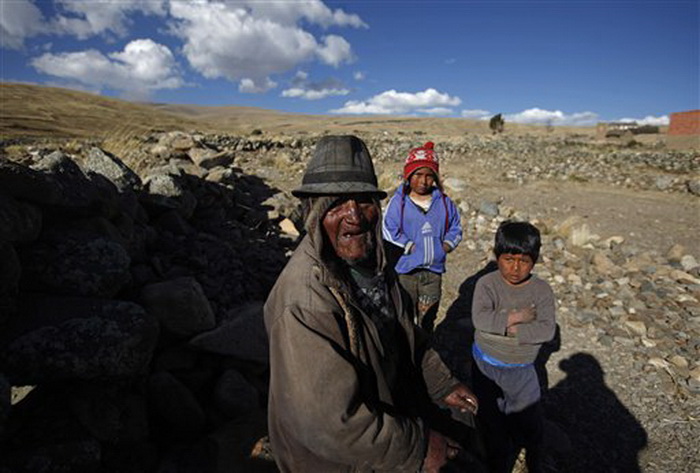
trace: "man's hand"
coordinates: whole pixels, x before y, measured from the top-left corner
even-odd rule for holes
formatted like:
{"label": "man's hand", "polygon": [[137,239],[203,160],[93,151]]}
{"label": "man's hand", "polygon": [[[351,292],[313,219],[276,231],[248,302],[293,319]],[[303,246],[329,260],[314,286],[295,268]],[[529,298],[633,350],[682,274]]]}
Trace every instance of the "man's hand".
{"label": "man's hand", "polygon": [[445,397],[443,401],[450,407],[458,408],[462,413],[469,412],[475,416],[478,410],[478,401],[476,397],[468,387],[460,383],[454,388],[452,392]]}
{"label": "man's hand", "polygon": [[435,431],[429,430],[428,447],[421,471],[421,473],[439,473],[440,469],[446,464],[448,459],[453,459],[457,457],[460,449],[458,445],[446,437]]}

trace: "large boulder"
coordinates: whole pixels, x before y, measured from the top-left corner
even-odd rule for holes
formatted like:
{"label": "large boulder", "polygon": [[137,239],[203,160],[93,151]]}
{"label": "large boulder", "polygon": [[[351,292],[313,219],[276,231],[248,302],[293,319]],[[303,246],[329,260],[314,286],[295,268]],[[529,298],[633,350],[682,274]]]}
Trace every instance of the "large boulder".
{"label": "large boulder", "polygon": [[23,200],[41,205],[45,204],[52,205],[58,203],[60,191],[53,177],[43,172],[16,163],[0,161],[0,189],[2,193]]}
{"label": "large boulder", "polygon": [[190,341],[190,345],[201,350],[222,355],[230,356],[238,360],[265,364],[269,363],[268,341],[263,319],[263,307],[261,302],[253,302],[233,309],[228,314],[228,319],[212,330],[201,334],[195,337]]}
{"label": "large boulder", "polygon": [[86,159],[84,162],[84,166],[88,172],[92,172],[103,176],[115,185],[120,192],[129,191],[136,191],[140,189],[142,185],[141,178],[118,158],[98,148],[95,147],[90,150]]}
{"label": "large boulder", "polygon": [[189,337],[204,331],[212,329],[216,323],[213,311],[199,283],[193,277],[183,277],[172,280],[153,284],[144,287],[141,296],[144,306],[160,323],[165,330],[172,334],[182,337]]}

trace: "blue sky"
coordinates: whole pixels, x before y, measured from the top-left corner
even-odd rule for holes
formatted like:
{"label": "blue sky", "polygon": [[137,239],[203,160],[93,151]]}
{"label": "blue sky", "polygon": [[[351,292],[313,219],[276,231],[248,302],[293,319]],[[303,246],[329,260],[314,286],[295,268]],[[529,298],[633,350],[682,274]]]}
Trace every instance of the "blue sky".
{"label": "blue sky", "polygon": [[342,2],[303,0],[0,0],[1,80],[75,88],[130,100],[203,105],[242,105],[305,114],[370,114],[486,118],[500,112],[511,122],[563,125],[593,125],[599,121],[637,120],[642,123],[666,124],[670,113],[700,108],[700,0],[508,0],[459,1],[455,0],[362,0]]}

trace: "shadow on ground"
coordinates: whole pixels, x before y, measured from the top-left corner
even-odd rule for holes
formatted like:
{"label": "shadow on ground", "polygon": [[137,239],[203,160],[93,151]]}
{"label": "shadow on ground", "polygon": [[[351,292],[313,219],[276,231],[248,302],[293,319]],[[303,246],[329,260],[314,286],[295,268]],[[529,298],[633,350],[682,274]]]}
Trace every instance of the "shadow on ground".
{"label": "shadow on ground", "polygon": [[647,444],[647,434],[640,423],[618,398],[615,393],[605,382],[605,373],[595,357],[587,353],[577,353],[559,362],[559,367],[567,376],[550,389],[544,398],[544,404],[547,420],[547,440],[560,471],[576,473],[593,472],[626,472],[633,473],[641,471],[638,460],[639,453]]}

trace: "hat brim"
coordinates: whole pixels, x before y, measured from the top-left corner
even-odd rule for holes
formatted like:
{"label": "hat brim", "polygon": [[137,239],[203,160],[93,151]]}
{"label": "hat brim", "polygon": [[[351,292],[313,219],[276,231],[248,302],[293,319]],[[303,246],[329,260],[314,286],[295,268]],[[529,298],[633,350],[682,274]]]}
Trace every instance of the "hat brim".
{"label": "hat brim", "polygon": [[379,189],[374,185],[364,182],[333,182],[329,183],[308,183],[292,191],[292,195],[296,197],[309,197],[325,195],[337,195],[360,194],[371,194],[381,199],[386,197],[387,193]]}

